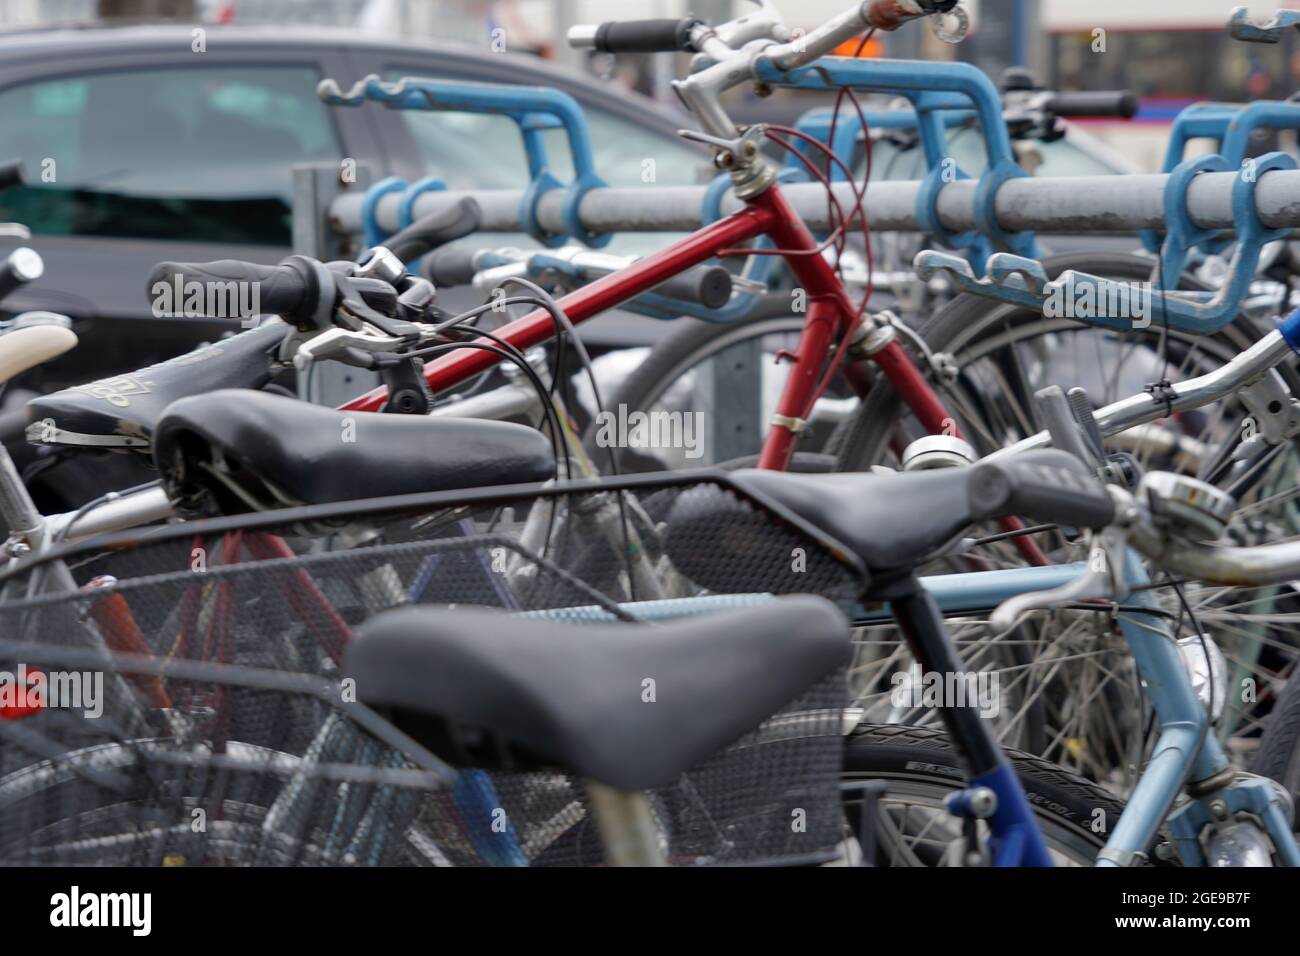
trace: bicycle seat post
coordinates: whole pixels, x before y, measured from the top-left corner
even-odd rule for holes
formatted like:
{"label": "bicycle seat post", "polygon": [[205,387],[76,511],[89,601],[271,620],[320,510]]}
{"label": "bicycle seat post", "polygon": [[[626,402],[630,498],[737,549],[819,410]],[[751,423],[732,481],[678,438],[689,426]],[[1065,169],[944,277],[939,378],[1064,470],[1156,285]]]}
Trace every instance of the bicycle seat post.
{"label": "bicycle seat post", "polygon": [[612,866],[625,867],[668,866],[648,798],[644,793],[624,791],[587,779],[584,783],[604,849],[607,863]]}

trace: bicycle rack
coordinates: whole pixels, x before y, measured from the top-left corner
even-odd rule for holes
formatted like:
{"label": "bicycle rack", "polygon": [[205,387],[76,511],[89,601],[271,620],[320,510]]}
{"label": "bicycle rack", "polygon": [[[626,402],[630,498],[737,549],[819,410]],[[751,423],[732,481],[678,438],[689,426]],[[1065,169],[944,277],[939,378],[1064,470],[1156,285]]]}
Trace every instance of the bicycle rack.
{"label": "bicycle rack", "polygon": [[[1049,282],[1041,263],[1031,258],[1002,254],[991,256],[986,266],[987,278],[978,278],[965,260],[929,249],[918,254],[914,263],[918,276],[927,280],[942,271],[949,274],[961,290],[1043,312],[1049,316],[1064,315],[1095,325],[1123,330],[1141,327],[1134,322],[1133,308],[1125,316],[1097,314],[1099,304],[1122,303],[1131,305],[1134,295],[1144,296],[1148,321],[1154,312],[1169,328],[1196,333],[1214,332],[1230,323],[1249,287],[1262,245],[1288,234],[1288,229],[1271,229],[1261,222],[1255,203],[1255,187],[1267,171],[1297,169],[1296,161],[1284,153],[1270,153],[1255,160],[1254,175],[1236,175],[1232,189],[1232,211],[1238,244],[1230,268],[1231,280],[1213,292],[1162,289],[1147,293],[1136,285],[1069,270]],[[1180,183],[1178,190],[1165,189],[1166,202],[1176,193],[1180,215],[1186,216],[1185,193],[1194,176],[1188,174],[1177,181],[1171,173],[1169,184]],[[1085,314],[1074,314],[1073,304],[1081,299],[1092,304]]]}
{"label": "bicycle rack", "polygon": [[391,235],[378,224],[376,213],[379,201],[383,196],[408,190],[407,182],[396,176],[389,176],[375,183],[364,193],[361,210],[361,227],[363,248],[368,249],[380,244]]}
{"label": "bicycle rack", "polygon": [[[1210,103],[1193,104],[1181,111],[1174,121],[1161,171],[1174,176],[1193,174],[1207,168],[1193,166],[1202,158],[1184,159],[1189,140],[1201,138],[1214,140],[1225,163],[1217,169],[1237,169],[1245,161],[1251,135],[1258,129],[1300,130],[1300,103],[1280,101],[1258,101],[1245,106]],[[1180,249],[1185,255],[1198,248],[1208,253],[1218,253],[1231,244],[1231,240],[1220,236],[1217,230],[1201,231],[1199,238]],[[1158,230],[1142,230],[1139,236],[1145,248],[1152,253],[1160,252],[1161,240]],[[1180,271],[1185,260],[1180,260]]]}
{"label": "bicycle rack", "polygon": [[[834,111],[829,108],[818,108],[809,111],[799,118],[796,128],[826,144],[847,164],[859,138],[864,135],[864,126],[856,111],[841,114],[836,122],[833,143],[831,127]],[[914,129],[924,138],[933,134],[933,126],[922,125],[915,109],[892,109],[888,110],[863,111],[867,129],[907,130]],[[954,97],[952,109],[935,109],[939,114],[941,126],[946,129],[958,127],[976,117],[975,112],[964,104],[964,98]],[[811,181],[805,169],[795,157],[787,156],[783,168],[793,170],[799,175],[799,181]],[[830,178],[833,183],[847,181],[843,171],[834,166]],[[944,150],[946,145],[942,143],[932,145],[935,150]]]}
{"label": "bicycle rack", "polygon": [[1266,43],[1274,44],[1280,42],[1283,32],[1290,27],[1300,29],[1300,11],[1290,10],[1278,10],[1266,21],[1259,23],[1253,20],[1245,6],[1239,6],[1232,9],[1228,23],[1229,34],[1235,39],[1247,42]]}
{"label": "bicycle rack", "polygon": [[1176,289],[1180,277],[1192,252],[1198,245],[1207,244],[1221,235],[1220,231],[1200,229],[1193,222],[1187,208],[1186,199],[1192,180],[1201,172],[1231,172],[1233,167],[1226,158],[1218,154],[1209,154],[1180,163],[1169,174],[1162,200],[1166,231],[1163,243],[1158,244],[1155,250],[1160,255],[1161,285],[1167,289]]}
{"label": "bicycle rack", "polygon": [[[519,228],[540,243],[554,248],[573,238],[594,249],[606,245],[612,236],[593,234],[583,227],[577,209],[588,191],[606,185],[595,172],[590,135],[586,119],[578,103],[563,91],[541,87],[518,87],[406,77],[390,84],[371,74],[344,93],[333,79],[321,80],[317,93],[325,104],[355,106],[368,100],[385,104],[390,109],[435,110],[509,116],[517,125],[522,137],[531,179],[519,208]],[[570,147],[575,175],[572,182],[565,186],[552,174],[543,134],[550,129],[564,129]],[[538,222],[537,209],[541,196],[558,188],[565,192],[563,211],[564,233],[547,232]],[[424,192],[435,187],[426,185]]]}
{"label": "bicycle rack", "polygon": [[[1037,257],[1037,247],[1032,232],[1009,232],[1001,227],[995,213],[996,194],[1004,182],[1027,175],[1016,162],[1002,115],[1001,100],[991,80],[971,64],[916,61],[882,61],[827,57],[812,65],[785,72],[762,60],[755,71],[759,80],[775,86],[828,91],[846,86],[858,91],[898,94],[912,102],[929,171],[922,182],[915,213],[924,233],[953,249],[969,249],[972,269],[980,270],[988,242],[1025,257]],[[938,193],[950,182],[970,178],[948,154],[942,114],[955,108],[972,108],[983,132],[988,165],[978,179],[974,201],[975,230],[954,234],[941,224],[937,209]]]}

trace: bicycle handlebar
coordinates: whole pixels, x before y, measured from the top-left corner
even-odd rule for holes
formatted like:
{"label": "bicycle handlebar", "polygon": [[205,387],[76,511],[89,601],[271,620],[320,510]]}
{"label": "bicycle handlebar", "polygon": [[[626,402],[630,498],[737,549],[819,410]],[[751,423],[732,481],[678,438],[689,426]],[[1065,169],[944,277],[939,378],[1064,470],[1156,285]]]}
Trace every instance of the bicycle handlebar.
{"label": "bicycle handlebar", "polygon": [[479,249],[470,247],[454,247],[435,250],[426,260],[423,272],[437,288],[462,286],[471,284],[477,271],[476,258]]}
{"label": "bicycle handlebar", "polygon": [[[252,300],[257,314],[275,314],[292,324],[327,328],[331,326],[335,291],[332,278],[323,265],[303,256],[290,256],[277,265],[271,266],[237,260],[220,260],[203,263],[164,262],[156,265],[150,275],[147,287],[151,300],[168,286],[176,286],[178,294],[173,301],[185,302],[194,283],[199,284],[201,292],[220,293],[202,296],[208,309],[216,301],[238,305],[249,300],[243,294],[230,296],[231,283],[251,285],[253,292]],[[207,314],[214,318],[248,318],[243,315],[212,315],[212,308]]]}
{"label": "bicycle handlebar", "polygon": [[696,266],[654,288],[651,292],[679,300],[694,303],[710,309],[720,308],[729,302],[732,294],[732,275],[723,266]]}
{"label": "bicycle handlebar", "polygon": [[0,264],[0,300],[2,300],[21,285],[39,278],[43,273],[43,260],[36,251],[25,246],[12,250]]}
{"label": "bicycle handlebar", "polygon": [[476,232],[481,228],[482,216],[478,203],[471,197],[465,197],[452,206],[416,221],[381,243],[403,262],[410,262],[450,242]]}
{"label": "bicycle handlebar", "polygon": [[1179,539],[1175,541],[1145,520],[1134,520],[1127,528],[1129,544],[1163,569],[1175,575],[1217,585],[1265,587],[1285,583],[1300,577],[1300,540],[1244,547],[1195,542]]}
{"label": "bicycle handlebar", "polygon": [[760,0],[761,11],[713,28],[700,22],[691,28],[691,43],[705,58],[697,72],[672,84],[683,102],[710,135],[731,139],[737,130],[720,103],[721,93],[754,79],[759,61],[767,62],[781,72],[792,70],[816,60],[869,28],[892,31],[909,20],[953,10],[959,0],[863,0],[805,35],[792,36],[777,13],[765,0]]}
{"label": "bicycle handlebar", "polygon": [[[682,272],[651,290],[655,294],[713,309],[721,308],[730,301],[733,288],[733,277],[729,271],[718,265],[701,265]],[[484,250],[457,247],[437,250],[427,260],[425,275],[438,287],[446,287],[470,285],[481,270],[479,253]],[[587,278],[597,278],[611,271],[609,266],[594,267],[588,262],[578,269],[578,274]],[[526,256],[519,261],[526,265],[528,260]]]}
{"label": "bicycle handlebar", "polygon": [[579,49],[589,48],[603,53],[647,53],[689,51],[692,47],[692,29],[701,22],[698,18],[688,17],[679,19],[653,19],[626,21],[607,21],[594,26],[576,26],[570,29],[567,38],[571,47]]}
{"label": "bicycle handlebar", "polygon": [[1115,505],[1105,486],[1089,468],[1074,455],[1058,449],[1041,449],[998,461],[981,462],[972,466],[967,490],[972,516],[979,519],[1025,516],[1039,521],[1076,527],[1101,528],[1111,523],[1115,516]]}
{"label": "bicycle handlebar", "polygon": [[0,164],[0,191],[24,184],[23,163],[21,159],[13,159]]}
{"label": "bicycle handlebar", "polygon": [[950,11],[957,6],[958,0],[866,0],[858,5],[841,13],[808,34],[764,51],[765,55],[781,70],[790,70],[811,63],[868,29],[893,31],[909,20]]}
{"label": "bicycle handlebar", "polygon": [[1128,119],[1136,115],[1139,106],[1138,97],[1131,90],[1112,91],[1051,93],[1041,104],[1046,111],[1061,117],[1116,117]]}

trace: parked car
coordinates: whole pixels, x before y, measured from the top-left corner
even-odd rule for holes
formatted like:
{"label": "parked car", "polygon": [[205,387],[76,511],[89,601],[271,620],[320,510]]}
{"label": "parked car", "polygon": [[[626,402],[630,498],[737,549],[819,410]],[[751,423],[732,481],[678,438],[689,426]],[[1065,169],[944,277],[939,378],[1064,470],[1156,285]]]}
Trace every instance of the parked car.
{"label": "parked car", "polygon": [[[436,174],[452,187],[523,187],[529,178],[518,130],[506,117],[324,106],[315,93],[318,80],[331,76],[345,85],[374,72],[390,79],[408,75],[559,87],[577,99],[589,119],[597,169],[612,184],[639,184],[650,158],[659,184],[703,182],[710,174],[706,154],[675,137],[681,118],[639,95],[523,56],[427,42],[371,38],[343,29],[206,26],[201,45],[188,25],[47,29],[0,36],[0,158],[22,157],[29,185],[0,196],[0,219],[27,224],[46,266],[45,275],[9,297],[7,309],[49,309],[73,316],[81,347],[12,387],[0,412],[0,435],[13,442],[21,425],[21,404],[29,394],[134,369],[185,351],[234,327],[227,323],[154,317],[146,291],[147,275],[157,261],[235,258],[273,263],[291,252],[291,167],[296,163],[340,161],[346,157],[369,165],[374,179],[394,174],[410,180]],[[618,321],[596,322],[586,333],[595,346],[644,342],[659,323],[623,314]],[[558,130],[550,152],[556,175],[565,176],[570,157]],[[665,243],[666,237],[629,237],[630,244]],[[18,243],[0,239],[0,256]]]}
{"label": "parked car", "polygon": [[[346,84],[372,72],[391,78],[410,75],[559,87],[577,98],[589,118],[598,169],[613,184],[640,183],[645,159],[654,157],[657,183],[698,183],[708,173],[705,155],[674,136],[681,119],[640,96],[528,58],[432,43],[377,40],[336,29],[206,27],[205,52],[195,52],[192,31],[187,25],[46,30],[0,37],[0,153],[24,159],[30,187],[10,191],[0,202],[0,217],[28,224],[47,267],[46,276],[13,298],[20,308],[53,308],[73,315],[87,344],[70,361],[126,370],[214,332],[202,323],[153,319],[143,286],[150,267],[159,260],[235,257],[272,262],[290,251],[291,165],[353,158],[371,165],[374,177],[438,175],[452,187],[511,188],[527,184],[526,164],[515,125],[505,117],[324,106],[315,95],[316,82],[327,76]],[[554,169],[563,178],[569,159],[558,130]]]}

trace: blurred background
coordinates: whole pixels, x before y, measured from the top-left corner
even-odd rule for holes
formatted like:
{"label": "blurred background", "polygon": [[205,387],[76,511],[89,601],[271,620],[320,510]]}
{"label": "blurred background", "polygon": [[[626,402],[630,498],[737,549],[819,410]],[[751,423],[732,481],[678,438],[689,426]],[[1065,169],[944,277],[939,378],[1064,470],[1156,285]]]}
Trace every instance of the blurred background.
{"label": "blurred background", "polygon": [[[966,42],[954,47],[940,42],[927,31],[905,30],[871,42],[862,56],[957,58],[974,62],[995,78],[1009,65],[1026,65],[1040,84],[1060,90],[1131,88],[1143,98],[1137,124],[1090,123],[1090,130],[1125,153],[1140,169],[1158,168],[1168,123],[1188,103],[1205,100],[1285,99],[1300,88],[1300,34],[1290,33],[1278,47],[1248,45],[1232,42],[1222,28],[1231,3],[1221,0],[967,0],[973,28]],[[735,15],[744,0],[327,0],[0,0],[0,31],[48,27],[55,25],[167,20],[219,24],[347,27],[363,34],[438,41],[536,56],[568,68],[587,71],[674,107],[669,81],[685,64],[671,55],[623,56],[616,64],[571,51],[560,41],[569,25],[612,18],[675,17],[689,12],[716,23]],[[782,6],[788,23],[811,29],[841,9],[845,0],[802,0]],[[787,121],[799,113],[797,105],[774,104],[768,112]],[[1272,0],[1254,12],[1300,6],[1300,0]]]}

